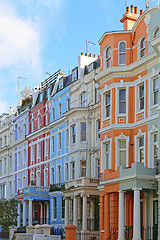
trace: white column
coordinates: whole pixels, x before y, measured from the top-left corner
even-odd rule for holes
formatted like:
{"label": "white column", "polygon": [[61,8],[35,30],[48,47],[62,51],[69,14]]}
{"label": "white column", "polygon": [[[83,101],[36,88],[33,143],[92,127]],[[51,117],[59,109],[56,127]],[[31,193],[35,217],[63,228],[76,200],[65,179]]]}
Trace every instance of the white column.
{"label": "white column", "polygon": [[21,225],[21,204],[22,203],[18,202],[18,213],[17,222],[17,226],[20,227]]}
{"label": "white column", "polygon": [[32,203],[33,199],[29,199],[29,225],[32,225]]}
{"label": "white column", "polygon": [[26,226],[26,203],[27,202],[23,201],[23,226]]}
{"label": "white column", "polygon": [[42,216],[43,210],[43,205],[44,204],[40,203],[40,223],[42,226],[42,222],[43,214]]}
{"label": "white column", "polygon": [[69,199],[67,198],[65,198],[65,225],[66,227],[69,223]]}
{"label": "white column", "polygon": [[118,236],[118,240],[125,240],[125,219],[124,204],[124,192],[120,190],[119,193],[119,227]]}
{"label": "white column", "polygon": [[73,213],[73,225],[77,226],[78,228],[78,199],[75,195],[74,199],[73,208],[74,208]]}
{"label": "white column", "polygon": [[83,198],[83,212],[82,227],[82,231],[85,232],[87,231],[87,196],[84,195]]}
{"label": "white column", "polygon": [[141,240],[141,236],[140,223],[140,190],[142,189],[138,188],[133,189],[134,191],[134,214],[133,229],[133,240]]}

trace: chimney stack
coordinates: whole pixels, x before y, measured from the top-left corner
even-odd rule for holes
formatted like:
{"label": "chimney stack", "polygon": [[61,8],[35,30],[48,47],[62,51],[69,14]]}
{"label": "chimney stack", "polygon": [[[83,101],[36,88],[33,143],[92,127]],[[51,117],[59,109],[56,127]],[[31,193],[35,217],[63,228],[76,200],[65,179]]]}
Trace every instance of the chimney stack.
{"label": "chimney stack", "polygon": [[123,16],[123,18],[119,21],[123,23],[123,29],[126,30],[130,30],[134,27],[133,26],[137,20],[139,16],[138,12],[138,8],[136,5],[134,8],[134,5],[129,6],[131,7],[127,6],[126,8],[126,12]]}

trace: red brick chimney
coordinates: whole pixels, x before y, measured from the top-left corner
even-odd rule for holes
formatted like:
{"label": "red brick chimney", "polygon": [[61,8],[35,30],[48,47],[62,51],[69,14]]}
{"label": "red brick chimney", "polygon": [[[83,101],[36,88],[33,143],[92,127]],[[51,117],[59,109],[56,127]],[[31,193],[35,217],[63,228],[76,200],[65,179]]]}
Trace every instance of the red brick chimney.
{"label": "red brick chimney", "polygon": [[139,16],[138,11],[138,7],[134,7],[132,4],[131,7],[126,7],[126,12],[123,16],[123,18],[119,21],[123,23],[123,29],[126,30],[131,30],[134,24],[137,20]]}

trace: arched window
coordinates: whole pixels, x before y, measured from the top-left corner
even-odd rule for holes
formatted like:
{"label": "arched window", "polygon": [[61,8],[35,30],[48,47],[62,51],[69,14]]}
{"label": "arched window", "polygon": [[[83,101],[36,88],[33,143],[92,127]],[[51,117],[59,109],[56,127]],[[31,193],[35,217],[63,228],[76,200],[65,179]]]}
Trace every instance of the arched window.
{"label": "arched window", "polygon": [[141,42],[140,40],[140,58],[142,58],[145,54],[145,38],[142,38]]}
{"label": "arched window", "polygon": [[119,65],[125,65],[126,63],[126,43],[124,42],[120,42],[119,45]]}
{"label": "arched window", "polygon": [[159,34],[159,28],[156,28],[154,32],[154,38],[156,38]]}
{"label": "arched window", "polygon": [[109,46],[106,50],[106,68],[112,67],[111,66],[111,46]]}

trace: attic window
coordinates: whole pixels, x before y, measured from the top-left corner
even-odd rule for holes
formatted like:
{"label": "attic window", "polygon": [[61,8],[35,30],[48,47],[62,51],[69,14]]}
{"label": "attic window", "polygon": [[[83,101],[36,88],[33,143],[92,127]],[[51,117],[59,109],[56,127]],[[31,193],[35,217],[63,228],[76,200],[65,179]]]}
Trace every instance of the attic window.
{"label": "attic window", "polygon": [[88,72],[91,72],[94,68],[94,63],[93,63],[91,64],[90,64],[88,68]]}
{"label": "attic window", "polygon": [[159,32],[159,28],[156,28],[155,32],[154,30],[154,38],[156,38],[159,34],[160,30]]}
{"label": "attic window", "polygon": [[72,73],[72,81],[78,80],[77,79],[77,70],[74,70]]}
{"label": "attic window", "polygon": [[50,88],[48,88],[47,91],[47,97],[51,96],[50,95]]}
{"label": "attic window", "polygon": [[59,89],[63,89],[63,79],[60,79],[59,85]]}

